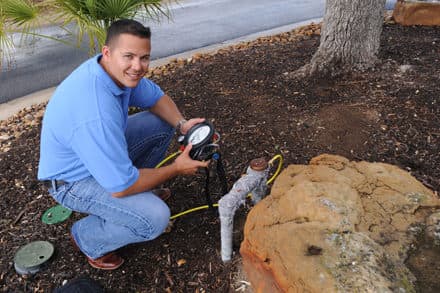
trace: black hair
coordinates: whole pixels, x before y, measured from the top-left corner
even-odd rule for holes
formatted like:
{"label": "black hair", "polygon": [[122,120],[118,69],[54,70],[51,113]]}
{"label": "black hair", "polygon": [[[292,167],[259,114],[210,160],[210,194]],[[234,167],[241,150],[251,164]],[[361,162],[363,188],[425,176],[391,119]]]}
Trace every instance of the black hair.
{"label": "black hair", "polygon": [[105,45],[107,45],[118,37],[122,34],[128,34],[136,36],[141,38],[150,39],[151,37],[151,33],[150,28],[145,26],[139,22],[131,19],[121,19],[116,21],[111,24],[107,31],[107,36],[105,41]]}

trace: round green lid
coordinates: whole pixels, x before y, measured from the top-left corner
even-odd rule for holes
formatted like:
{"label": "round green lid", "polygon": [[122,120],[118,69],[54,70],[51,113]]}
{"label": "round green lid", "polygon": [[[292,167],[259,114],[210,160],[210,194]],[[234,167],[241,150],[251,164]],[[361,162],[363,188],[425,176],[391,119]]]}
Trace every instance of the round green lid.
{"label": "round green lid", "polygon": [[22,246],[16,253],[14,259],[14,265],[18,273],[33,273],[37,271],[41,265],[50,259],[54,252],[54,246],[50,242],[44,241],[35,241]]}
{"label": "round green lid", "polygon": [[57,205],[55,206],[50,208],[43,214],[42,218],[42,222],[46,224],[54,224],[62,222],[69,218],[72,212],[70,209],[66,208],[61,205]]}

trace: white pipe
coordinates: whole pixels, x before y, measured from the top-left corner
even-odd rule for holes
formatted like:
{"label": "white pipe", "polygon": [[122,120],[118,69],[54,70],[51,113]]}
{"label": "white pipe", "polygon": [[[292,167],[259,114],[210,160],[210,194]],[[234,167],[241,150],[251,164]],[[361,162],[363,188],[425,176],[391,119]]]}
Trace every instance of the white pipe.
{"label": "white pipe", "polygon": [[229,193],[228,193],[219,200],[219,210],[221,229],[221,253],[222,261],[225,262],[230,261],[232,257],[232,250],[233,220],[235,212],[244,202],[248,194],[252,192],[252,200],[255,205],[258,202],[265,196],[267,188],[267,180],[269,169],[267,165],[267,162],[261,159],[256,159],[251,162],[251,166],[247,168],[246,175],[242,176],[233,186]]}

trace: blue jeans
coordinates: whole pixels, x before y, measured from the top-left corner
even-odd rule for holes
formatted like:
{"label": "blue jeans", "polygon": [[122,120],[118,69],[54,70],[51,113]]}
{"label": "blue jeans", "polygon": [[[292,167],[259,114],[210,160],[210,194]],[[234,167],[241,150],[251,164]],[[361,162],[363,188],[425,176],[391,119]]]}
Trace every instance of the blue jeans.
{"label": "blue jeans", "polygon": [[[49,190],[56,201],[65,206],[75,211],[90,214],[72,225],[72,234],[81,251],[89,257],[95,259],[128,244],[151,240],[157,237],[164,231],[168,224],[170,215],[170,211],[167,205],[159,197],[148,191],[120,198],[113,197],[110,193],[103,189],[92,176],[81,180],[62,185],[56,190]],[[162,160],[174,134],[174,129],[168,124],[150,112],[143,112],[129,116],[125,135],[127,140],[129,156],[137,168],[153,168]]]}

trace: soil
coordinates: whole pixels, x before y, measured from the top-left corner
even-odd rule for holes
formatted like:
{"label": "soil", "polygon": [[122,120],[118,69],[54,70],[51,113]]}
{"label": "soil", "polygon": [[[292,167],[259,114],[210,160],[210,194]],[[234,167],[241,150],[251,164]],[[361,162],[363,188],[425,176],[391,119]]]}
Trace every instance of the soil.
{"label": "soil", "polygon": [[[319,26],[314,26],[222,50],[212,55],[197,56],[188,60],[178,60],[170,65],[155,70],[151,77],[172,96],[187,117],[206,117],[212,121],[222,136],[220,143],[229,186],[238,179],[252,159],[258,157],[270,158],[279,153],[283,155],[285,164],[307,164],[312,157],[324,153],[338,154],[353,160],[379,161],[394,164],[408,171],[432,190],[440,190],[440,89],[438,80],[440,75],[440,35],[438,27],[403,27],[387,22],[383,31],[378,65],[371,71],[330,78],[296,80],[288,78],[286,73],[299,68],[310,60],[319,43]],[[0,284],[2,292],[45,292],[61,286],[63,282],[82,276],[87,276],[97,281],[110,292],[233,292],[247,287],[246,279],[241,275],[239,249],[243,219],[251,206],[247,205],[238,212],[235,254],[232,262],[224,264],[220,258],[219,220],[216,213],[206,209],[177,218],[166,232],[154,241],[124,247],[119,251],[126,261],[117,271],[102,271],[91,268],[83,256],[74,250],[68,239],[69,229],[73,222],[85,215],[77,213],[61,224],[47,225],[40,221],[43,212],[56,204],[36,177],[39,154],[39,138],[41,115],[44,104],[25,110],[1,124],[0,185],[0,225],[1,245]],[[418,292],[440,292],[440,251],[429,243],[421,242],[407,261],[417,280]],[[56,248],[55,254],[39,273],[31,276],[20,276],[14,271],[13,258],[17,249],[30,241],[49,240]],[[173,214],[206,204],[204,193],[204,174],[198,176],[177,178],[168,183],[174,194],[169,204]],[[220,199],[220,185],[214,181],[211,186],[213,201]],[[170,153],[177,149],[177,144],[172,144]]]}

